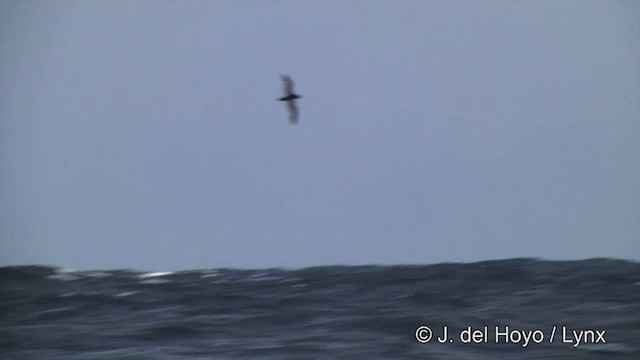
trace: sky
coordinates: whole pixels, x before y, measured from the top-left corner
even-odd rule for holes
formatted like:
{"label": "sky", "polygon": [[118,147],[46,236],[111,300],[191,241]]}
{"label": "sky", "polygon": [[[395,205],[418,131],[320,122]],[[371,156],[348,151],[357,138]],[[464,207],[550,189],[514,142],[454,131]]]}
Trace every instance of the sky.
{"label": "sky", "polygon": [[[0,266],[41,264],[83,269],[179,270],[226,267],[251,268],[375,264],[423,264],[528,257],[562,260],[608,257],[640,261],[640,1],[239,1],[4,1],[0,2]],[[290,74],[299,93],[300,123],[290,126],[286,106],[274,99],[284,95],[280,75]]]}

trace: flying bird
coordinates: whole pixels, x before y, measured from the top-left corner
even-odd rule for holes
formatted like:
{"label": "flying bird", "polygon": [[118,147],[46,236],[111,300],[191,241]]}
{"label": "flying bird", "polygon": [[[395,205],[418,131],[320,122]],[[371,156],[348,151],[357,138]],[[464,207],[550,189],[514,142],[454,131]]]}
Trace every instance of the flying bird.
{"label": "flying bird", "polygon": [[284,90],[285,96],[277,99],[277,100],[282,101],[286,101],[288,106],[289,114],[289,120],[290,124],[296,124],[298,121],[299,111],[295,100],[303,97],[294,93],[294,84],[291,78],[287,75],[281,76],[284,84]]}

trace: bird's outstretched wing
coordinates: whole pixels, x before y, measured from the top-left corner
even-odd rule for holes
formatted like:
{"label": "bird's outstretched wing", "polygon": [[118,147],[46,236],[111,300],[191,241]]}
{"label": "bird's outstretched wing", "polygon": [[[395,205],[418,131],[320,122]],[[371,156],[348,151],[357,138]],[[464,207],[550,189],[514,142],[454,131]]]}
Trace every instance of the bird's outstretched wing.
{"label": "bird's outstretched wing", "polygon": [[287,75],[286,75],[281,76],[281,77],[284,83],[284,91],[287,96],[294,94],[294,84],[291,78]]}
{"label": "bird's outstretched wing", "polygon": [[297,124],[298,120],[299,111],[295,101],[293,100],[292,100],[287,102],[288,103],[289,115],[289,122],[292,124]]}

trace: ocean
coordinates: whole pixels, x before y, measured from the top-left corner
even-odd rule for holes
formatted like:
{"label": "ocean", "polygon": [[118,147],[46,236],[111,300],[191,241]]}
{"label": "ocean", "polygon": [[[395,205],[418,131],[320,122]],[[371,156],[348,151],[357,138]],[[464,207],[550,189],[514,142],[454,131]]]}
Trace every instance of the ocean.
{"label": "ocean", "polygon": [[150,273],[128,270],[96,271],[75,271],[45,266],[13,266],[0,268],[0,359],[325,359],[640,359],[640,263],[607,259],[572,261],[547,261],[532,259],[511,259],[460,264],[452,263],[412,266],[331,266],[296,269],[214,269],[158,273]]}

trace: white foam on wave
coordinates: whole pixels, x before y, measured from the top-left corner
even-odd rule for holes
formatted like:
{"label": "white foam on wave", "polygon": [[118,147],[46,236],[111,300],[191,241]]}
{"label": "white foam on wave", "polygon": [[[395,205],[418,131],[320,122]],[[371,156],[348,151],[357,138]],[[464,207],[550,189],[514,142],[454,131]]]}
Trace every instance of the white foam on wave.
{"label": "white foam on wave", "polygon": [[80,276],[74,275],[75,270],[67,268],[58,268],[56,269],[55,270],[55,274],[54,274],[47,276],[47,278],[56,280],[65,281],[71,281],[76,280],[80,278]]}
{"label": "white foam on wave", "polygon": [[174,274],[174,272],[152,272],[150,273],[146,273],[138,275],[139,278],[143,279],[159,277],[170,275]]}
{"label": "white foam on wave", "polygon": [[208,270],[207,271],[203,271],[201,276],[200,277],[202,278],[215,277],[219,275],[217,270]]}
{"label": "white foam on wave", "polygon": [[270,274],[266,272],[261,272],[259,273],[253,274],[249,276],[247,280],[250,281],[272,281],[279,280],[283,279],[281,277],[273,276],[267,276]]}
{"label": "white foam on wave", "polygon": [[101,278],[112,276],[111,275],[111,274],[106,272],[94,271],[96,272],[90,272],[84,273],[82,274],[88,277]]}
{"label": "white foam on wave", "polygon": [[160,279],[147,279],[149,280],[144,280],[139,283],[146,284],[162,284],[170,282],[168,281],[170,280]]}
{"label": "white foam on wave", "polygon": [[49,279],[51,279],[63,281],[73,281],[79,279],[79,277],[74,275],[68,274],[56,274],[48,276]]}

